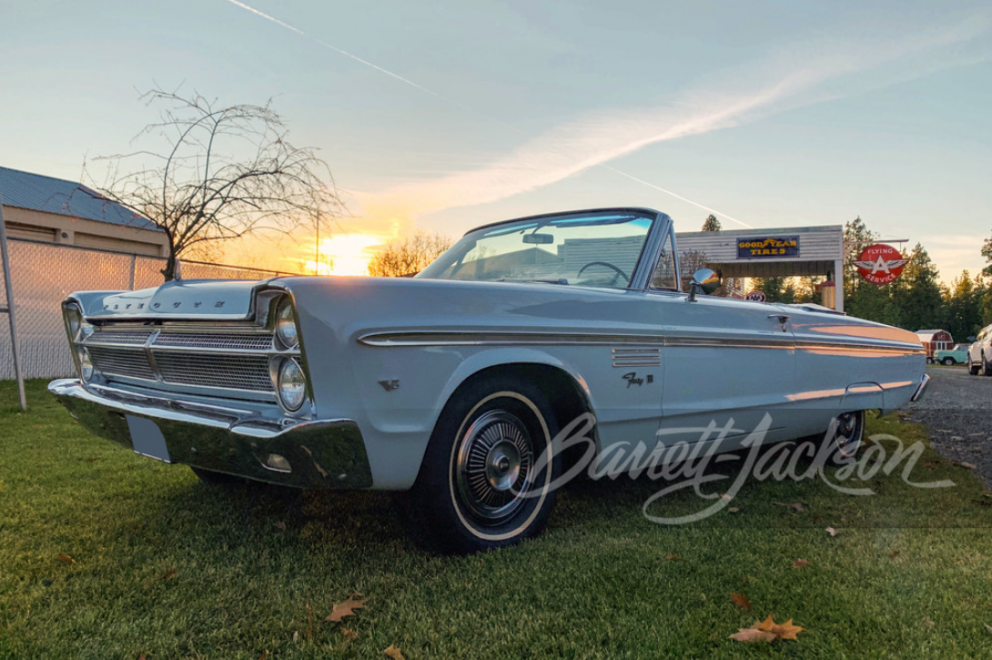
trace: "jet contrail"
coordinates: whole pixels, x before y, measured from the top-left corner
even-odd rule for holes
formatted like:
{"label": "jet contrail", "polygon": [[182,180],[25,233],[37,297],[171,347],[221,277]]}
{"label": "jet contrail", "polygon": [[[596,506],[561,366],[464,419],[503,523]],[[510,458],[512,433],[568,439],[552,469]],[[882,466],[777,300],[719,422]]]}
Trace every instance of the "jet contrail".
{"label": "jet contrail", "polygon": [[639,183],[662,192],[682,201],[707,211],[715,215],[721,216],[741,225],[746,228],[753,229],[754,227],[729,215],[683,197],[673,192],[655,185],[608,165],[600,165],[604,168]]}
{"label": "jet contrail", "polygon": [[399,75],[361,58],[349,52],[330,44],[272,16],[236,0],[226,0],[230,3],[302,36],[336,52],[421,91],[469,110],[451,99],[445,99],[435,92]]}
{"label": "jet contrail", "polygon": [[[467,111],[480,114],[490,121],[494,121],[519,133],[519,129],[500,120],[495,119],[457,101],[443,96],[408,79],[313,36],[298,28],[237,0],[225,0],[232,4],[315,42],[329,49],[432,96]],[[646,186],[669,195],[675,198],[725,218],[748,228],[754,227],[726,214],[712,209],[667,190],[609,166],[598,164],[598,165]]]}

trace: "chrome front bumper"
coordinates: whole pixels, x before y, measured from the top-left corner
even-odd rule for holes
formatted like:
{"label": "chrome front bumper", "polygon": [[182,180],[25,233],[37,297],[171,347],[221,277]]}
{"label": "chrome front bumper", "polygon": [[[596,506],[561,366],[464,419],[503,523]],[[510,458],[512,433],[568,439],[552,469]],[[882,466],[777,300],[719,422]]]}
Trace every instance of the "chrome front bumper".
{"label": "chrome front bumper", "polygon": [[[152,420],[162,433],[168,450],[169,461],[275,484],[305,488],[340,489],[365,488],[372,486],[371,471],[361,432],[354,421],[345,419],[304,421],[291,418],[269,419],[247,410],[157,397],[96,385],[83,385],[79,379],[63,379],[50,382],[48,388],[81,424],[96,434],[134,450],[127,416]],[[273,469],[271,455],[281,456],[289,463],[289,469]]]}
{"label": "chrome front bumper", "polygon": [[922,379],[917,389],[911,398],[911,402],[915,402],[921,399],[924,395],[930,381],[930,375],[924,374]]}

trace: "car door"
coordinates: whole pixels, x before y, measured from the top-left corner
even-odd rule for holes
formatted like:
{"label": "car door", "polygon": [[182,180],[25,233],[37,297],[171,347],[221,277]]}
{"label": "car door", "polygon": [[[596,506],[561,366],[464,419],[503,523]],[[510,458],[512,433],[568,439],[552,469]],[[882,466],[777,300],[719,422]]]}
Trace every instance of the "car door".
{"label": "car door", "polygon": [[659,437],[668,445],[678,441],[695,442],[704,438],[711,423],[717,428],[728,426],[727,438],[744,438],[761,423],[766,414],[771,415],[769,430],[784,429],[790,424],[787,419],[796,383],[794,337],[790,329],[789,309],[775,305],[704,295],[690,296],[679,291],[678,272],[674,259],[675,252],[670,243],[663,250],[650,285],[659,331],[664,337],[662,356],[664,366]]}
{"label": "car door", "polygon": [[745,436],[758,427],[766,415],[770,416],[768,429],[772,431],[787,428],[790,399],[795,390],[795,349],[787,312],[775,306],[717,297],[699,296],[691,303],[686,295],[658,294],[658,307],[665,334],[664,359],[665,364],[660,433],[667,445],[672,441],[696,442],[705,436],[703,429],[714,423],[717,429],[728,427],[727,438]]}

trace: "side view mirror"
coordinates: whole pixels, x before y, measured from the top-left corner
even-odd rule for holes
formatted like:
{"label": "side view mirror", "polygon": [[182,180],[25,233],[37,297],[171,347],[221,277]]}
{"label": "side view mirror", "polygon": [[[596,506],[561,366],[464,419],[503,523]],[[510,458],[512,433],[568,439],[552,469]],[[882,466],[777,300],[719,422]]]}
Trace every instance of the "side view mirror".
{"label": "side view mirror", "polygon": [[690,284],[688,302],[695,302],[696,296],[700,293],[709,295],[716,291],[721,285],[721,279],[718,273],[708,268],[704,268],[696,271],[693,275]]}

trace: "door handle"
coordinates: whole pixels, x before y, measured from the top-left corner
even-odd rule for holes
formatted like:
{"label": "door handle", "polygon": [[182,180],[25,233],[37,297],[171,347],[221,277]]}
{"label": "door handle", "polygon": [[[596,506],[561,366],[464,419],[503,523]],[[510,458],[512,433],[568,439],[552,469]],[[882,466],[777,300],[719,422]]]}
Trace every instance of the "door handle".
{"label": "door handle", "polygon": [[789,315],[781,313],[776,314],[769,314],[768,318],[777,320],[781,324],[783,332],[786,332],[786,325],[790,319]]}

